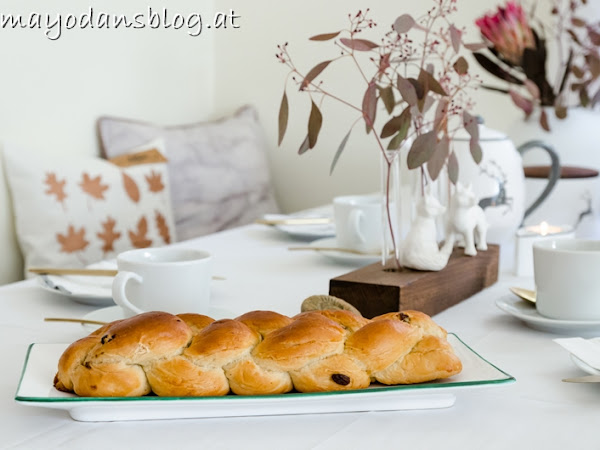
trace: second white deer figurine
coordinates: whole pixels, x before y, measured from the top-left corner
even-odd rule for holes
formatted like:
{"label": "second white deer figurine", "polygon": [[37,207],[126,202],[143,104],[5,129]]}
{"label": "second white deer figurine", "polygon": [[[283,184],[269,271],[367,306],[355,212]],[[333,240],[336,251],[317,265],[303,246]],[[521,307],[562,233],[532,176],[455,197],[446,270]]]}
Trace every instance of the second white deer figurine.
{"label": "second white deer figurine", "polygon": [[461,236],[464,241],[464,254],[470,256],[475,256],[478,250],[483,251],[487,250],[487,245],[486,238],[488,226],[484,211],[478,204],[477,199],[472,190],[472,185],[464,186],[459,182],[455,186],[455,191],[451,199],[446,234],[446,239],[452,237],[459,241]]}

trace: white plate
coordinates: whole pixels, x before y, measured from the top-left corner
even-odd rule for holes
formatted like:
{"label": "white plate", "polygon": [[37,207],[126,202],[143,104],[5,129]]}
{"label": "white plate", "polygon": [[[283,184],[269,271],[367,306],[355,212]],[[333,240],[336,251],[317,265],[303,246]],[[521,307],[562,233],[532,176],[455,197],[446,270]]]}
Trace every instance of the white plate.
{"label": "white plate", "polygon": [[590,321],[560,320],[548,318],[540,315],[536,309],[535,305],[512,296],[508,296],[500,298],[496,301],[496,305],[503,311],[520,319],[532,328],[552,333],[567,334],[577,333],[579,335],[597,335],[600,330],[600,320]]}
{"label": "white plate", "polygon": [[[572,354],[570,354],[570,356],[575,365],[587,373],[591,374],[592,375],[600,375],[600,370],[598,370],[592,367],[579,358]],[[593,342],[600,346],[600,338],[595,338],[589,340]]]}
{"label": "white plate", "polygon": [[[336,262],[341,264],[352,265],[359,265],[361,266],[381,262],[381,255],[373,254],[358,254],[347,252],[331,250],[315,250],[315,251]],[[331,238],[326,238],[317,240],[310,243],[309,246],[316,248],[320,247],[329,248],[335,248],[339,246],[335,237]]]}
{"label": "white plate", "polygon": [[448,335],[449,340],[463,364],[463,372],[446,380],[414,385],[385,386],[377,385],[365,390],[305,394],[295,393],[280,395],[256,396],[192,397],[159,397],[151,396],[131,398],[87,398],[57,391],[52,385],[59,357],[67,346],[66,344],[31,344],[27,354],[20,382],[15,397],[16,402],[38,407],[67,410],[73,419],[83,421],[109,421],[244,416],[323,413],[361,411],[424,409],[451,407],[455,401],[455,392],[459,389],[501,385],[515,381],[513,377],[485,360],[454,335]]}
{"label": "white plate", "polygon": [[[111,322],[126,318],[124,311],[120,306],[112,306],[93,311],[83,317],[83,319],[104,322]],[[225,318],[233,318],[237,316],[234,313],[226,309],[211,306],[206,314],[210,317],[217,320]],[[88,324],[82,324],[84,328],[88,329],[90,332],[97,329],[102,325]]]}
{"label": "white plate", "polygon": [[[305,224],[283,225],[274,225],[274,228],[289,235],[290,236],[300,240],[312,240],[320,238],[335,236],[335,224],[333,222],[324,224]],[[332,218],[332,213],[330,208],[326,210],[322,209],[306,211],[300,213],[288,215],[272,214],[268,214],[262,217],[268,220],[288,219],[299,218]]]}
{"label": "white plate", "polygon": [[[66,276],[48,275],[42,275],[37,278],[40,286],[46,290],[65,297],[77,302],[94,306],[105,306],[114,305],[112,294],[112,282],[114,277],[96,276],[80,276],[70,275]],[[87,268],[94,269],[116,269],[116,261],[104,261],[87,266]]]}

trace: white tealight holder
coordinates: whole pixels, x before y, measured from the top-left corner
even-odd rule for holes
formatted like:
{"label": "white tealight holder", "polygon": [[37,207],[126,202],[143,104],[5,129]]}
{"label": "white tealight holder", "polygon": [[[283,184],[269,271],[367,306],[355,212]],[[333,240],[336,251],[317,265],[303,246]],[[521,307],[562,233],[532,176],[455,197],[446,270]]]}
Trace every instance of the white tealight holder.
{"label": "white tealight holder", "polygon": [[516,234],[515,267],[515,274],[518,276],[533,276],[533,243],[546,240],[569,239],[575,238],[575,231],[573,227],[569,225],[556,226],[550,225],[544,221],[538,225],[528,226],[520,228]]}

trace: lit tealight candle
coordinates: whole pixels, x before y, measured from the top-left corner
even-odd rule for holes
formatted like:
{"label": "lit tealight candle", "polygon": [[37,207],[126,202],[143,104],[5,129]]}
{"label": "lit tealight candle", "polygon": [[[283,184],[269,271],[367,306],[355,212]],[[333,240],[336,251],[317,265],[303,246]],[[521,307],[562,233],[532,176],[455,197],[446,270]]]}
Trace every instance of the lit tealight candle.
{"label": "lit tealight candle", "polygon": [[538,225],[527,226],[519,229],[516,234],[515,269],[516,276],[533,276],[533,243],[541,240],[558,239],[571,239],[575,237],[575,233],[573,227],[568,225],[558,226],[548,224],[545,220]]}

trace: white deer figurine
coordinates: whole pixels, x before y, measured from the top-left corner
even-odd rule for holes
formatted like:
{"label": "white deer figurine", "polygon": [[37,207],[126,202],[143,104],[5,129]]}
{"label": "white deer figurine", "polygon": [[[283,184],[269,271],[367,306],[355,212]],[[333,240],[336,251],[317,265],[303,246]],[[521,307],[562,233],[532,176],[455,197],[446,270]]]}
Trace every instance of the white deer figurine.
{"label": "white deer figurine", "polygon": [[444,213],[446,209],[431,193],[428,188],[417,206],[417,216],[413,221],[406,237],[402,244],[400,259],[402,266],[418,270],[429,271],[438,271],[442,269],[447,265],[449,257],[452,252],[454,241],[448,238],[440,250],[437,240],[436,217]]}
{"label": "white deer figurine", "polygon": [[452,235],[454,240],[461,241],[461,236],[464,243],[464,254],[470,256],[475,256],[478,250],[483,251],[487,250],[486,233],[487,235],[488,224],[483,210],[478,204],[477,199],[473,192],[471,184],[465,187],[459,181],[455,188],[455,192],[451,199],[446,234],[447,238]]}

